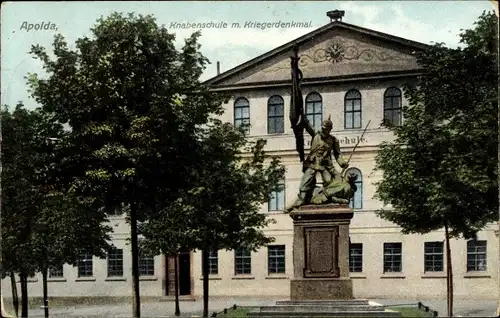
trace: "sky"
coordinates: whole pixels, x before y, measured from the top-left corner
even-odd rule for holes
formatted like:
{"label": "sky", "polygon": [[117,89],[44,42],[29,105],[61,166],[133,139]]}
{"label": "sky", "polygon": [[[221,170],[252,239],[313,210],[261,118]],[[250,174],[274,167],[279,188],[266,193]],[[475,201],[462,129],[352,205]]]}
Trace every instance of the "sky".
{"label": "sky", "polygon": [[[112,2],[104,1],[40,2],[30,1],[2,2],[1,17],[1,104],[13,106],[20,100],[29,108],[38,107],[27,91],[25,76],[29,73],[44,74],[40,63],[28,53],[32,45],[40,44],[50,50],[54,35],[59,33],[63,35],[72,49],[76,40],[84,36],[92,37],[90,29],[100,17],[105,17],[114,12],[155,15],[158,24],[164,24],[170,33],[176,33],[176,45],[180,48],[185,38],[197,30],[192,28],[172,28],[173,23],[201,22],[226,23],[226,27],[201,29],[201,51],[211,61],[202,77],[203,81],[216,75],[216,62],[220,61],[221,73],[329,23],[326,11],[338,9],[345,11],[344,22],[428,44],[442,42],[452,47],[459,45],[459,30],[471,28],[483,11],[493,11],[493,5],[489,0],[442,1],[160,1],[134,1]],[[311,27],[279,28],[263,29],[243,26],[249,22],[303,22]],[[233,23],[239,23],[241,28],[233,27]],[[40,28],[35,29],[35,25],[44,23]]]}

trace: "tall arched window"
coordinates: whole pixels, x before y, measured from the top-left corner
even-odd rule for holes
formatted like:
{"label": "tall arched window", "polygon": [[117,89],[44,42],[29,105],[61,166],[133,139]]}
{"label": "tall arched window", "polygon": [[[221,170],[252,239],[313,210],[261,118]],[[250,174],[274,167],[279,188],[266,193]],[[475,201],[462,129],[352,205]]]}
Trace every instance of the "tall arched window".
{"label": "tall arched window", "polygon": [[361,94],[358,90],[352,89],[346,93],[345,97],[344,106],[344,121],[345,129],[357,129],[361,128],[361,120],[362,116],[361,107]]}
{"label": "tall arched window", "polygon": [[273,95],[275,96],[270,97],[268,101],[268,134],[284,133],[284,101],[282,97],[278,95]]}
{"label": "tall arched window", "polygon": [[387,122],[397,126],[401,125],[402,119],[402,95],[401,90],[395,87],[390,87],[385,91],[384,96],[384,122]]}
{"label": "tall arched window", "polygon": [[316,131],[320,130],[322,121],[322,98],[320,94],[315,92],[307,94],[305,101],[305,113],[311,125]]}
{"label": "tall arched window", "polygon": [[357,191],[355,192],[354,196],[351,200],[349,207],[350,207],[354,209],[362,209],[363,203],[363,184],[362,175],[360,170],[356,168],[351,168],[347,170],[346,175],[347,176],[350,174],[354,174],[358,177],[355,183],[357,187]]}
{"label": "tall arched window", "polygon": [[[239,98],[234,101],[234,125],[235,127],[239,127],[242,125],[248,125],[250,124],[249,108],[249,102],[246,98],[242,97]],[[245,127],[245,133],[249,135],[249,126]]]}

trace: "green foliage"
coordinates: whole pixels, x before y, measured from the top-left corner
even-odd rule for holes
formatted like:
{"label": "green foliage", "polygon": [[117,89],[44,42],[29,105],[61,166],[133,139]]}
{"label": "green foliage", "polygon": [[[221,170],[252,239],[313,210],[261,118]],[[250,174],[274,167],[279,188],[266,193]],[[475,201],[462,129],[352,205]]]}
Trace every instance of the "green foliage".
{"label": "green foliage", "polygon": [[62,136],[54,152],[54,165],[47,177],[49,186],[63,193],[70,192],[84,199],[97,210],[107,212],[126,207],[131,216],[137,214],[140,234],[145,237],[144,252],[173,254],[181,247],[193,248],[210,247],[230,248],[244,245],[252,249],[272,241],[259,230],[271,221],[258,212],[261,204],[267,201],[283,176],[284,170],[276,159],[264,164],[265,155],[263,149],[265,142],[259,141],[249,150],[254,154],[246,163],[242,163],[247,142],[242,132],[213,118],[221,114],[227,96],[212,91],[198,80],[209,61],[200,53],[199,32],[189,37],[179,52],[174,47],[175,36],[156,24],[152,16],[121,15],[116,13],[104,19],[100,19],[92,30],[93,37],[78,39],[75,50],[69,49],[63,37],[57,34],[53,44],[56,60],[50,60],[45,49],[35,45],[30,52],[42,62],[50,76],[42,80],[35,74],[28,75],[28,81],[33,97],[42,105],[43,113],[58,123],[69,125],[70,130]]}
{"label": "green foliage", "polygon": [[34,257],[31,252],[29,235],[32,228],[31,220],[36,214],[36,208],[39,198],[30,176],[33,171],[32,167],[34,159],[34,154],[32,150],[32,137],[35,133],[32,125],[34,116],[24,109],[20,102],[11,113],[5,105],[2,111],[2,219],[2,269],[6,273],[12,270],[17,272],[22,271],[32,274],[35,269],[33,265]]}
{"label": "green foliage", "polygon": [[[134,204],[138,211],[145,212],[151,209],[156,201],[159,187],[169,189],[169,197],[176,198],[175,189],[182,188],[183,177],[192,161],[189,151],[179,151],[183,148],[190,149],[195,125],[204,125],[209,114],[220,112],[223,99],[205,89],[198,81],[207,61],[199,52],[198,32],[188,38],[180,53],[174,47],[175,36],[156,24],[155,19],[150,16],[122,15],[115,13],[108,17],[99,19],[92,30],[93,38],[82,38],[76,41],[76,50],[70,50],[61,34],[56,36],[53,44],[56,61],[50,60],[44,48],[37,46],[32,47],[32,54],[42,61],[49,75],[48,79],[40,79],[34,74],[30,75],[29,82],[33,96],[56,121],[70,125],[70,131],[59,147],[59,171],[52,180],[52,184],[58,184],[81,195],[99,202],[109,212],[124,204]],[[143,213],[138,215],[140,221],[147,216]]]}
{"label": "green foliage", "polygon": [[418,55],[418,62],[425,70],[426,74],[420,78],[417,84],[405,86],[405,93],[410,105],[403,108],[404,124],[399,127],[387,126],[395,133],[396,141],[383,143],[376,159],[377,169],[383,171],[383,180],[377,184],[376,197],[393,208],[377,211],[378,215],[401,226],[404,233],[425,233],[439,229],[448,224],[451,236],[471,238],[488,223],[498,219],[498,188],[497,177],[498,129],[497,76],[496,53],[493,43],[496,32],[496,15],[485,12],[478,20],[474,29],[462,31],[461,38],[464,48],[450,49],[438,43]]}
{"label": "green foliage", "polygon": [[279,182],[283,179],[285,170],[277,158],[267,158],[264,151],[265,141],[261,140],[251,143],[247,141],[241,129],[236,129],[230,124],[213,119],[210,124],[203,128],[199,127],[197,144],[195,157],[199,159],[198,164],[187,177],[190,187],[174,202],[161,201],[162,207],[150,219],[139,227],[139,231],[143,236],[143,248],[155,254],[163,253],[172,255],[182,248],[197,249],[232,249],[243,247],[254,250],[275,240],[271,237],[266,237],[261,230],[274,221],[259,212],[261,205],[269,200],[272,192],[278,190]]}
{"label": "green foliage", "polygon": [[78,256],[76,252],[79,248],[86,248],[101,256],[107,247],[108,233],[111,229],[103,223],[104,219],[92,213],[92,209],[85,210],[86,205],[70,193],[58,193],[45,183],[50,166],[53,165],[51,153],[53,146],[47,143],[47,137],[60,137],[63,133],[61,125],[53,123],[40,110],[28,111],[20,102],[12,112],[8,108],[2,109],[2,162],[3,166],[2,175],[3,186],[2,197],[2,269],[6,272],[12,271],[30,275],[47,267],[61,265],[65,263],[76,264]]}

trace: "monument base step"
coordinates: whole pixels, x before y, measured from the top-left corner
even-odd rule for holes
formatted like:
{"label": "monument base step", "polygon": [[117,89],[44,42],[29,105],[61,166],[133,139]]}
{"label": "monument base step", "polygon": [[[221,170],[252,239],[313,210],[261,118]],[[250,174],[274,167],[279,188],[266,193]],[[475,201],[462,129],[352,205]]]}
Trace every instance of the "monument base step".
{"label": "monument base step", "polygon": [[[384,311],[386,307],[382,306],[377,306],[365,305],[357,306],[339,305],[334,306],[316,306],[314,310],[318,312],[334,312],[347,311],[351,312],[358,311]],[[297,305],[283,305],[281,306],[264,306],[260,307],[261,313],[262,311],[269,312],[309,312],[311,306]]]}
{"label": "monument base step", "polygon": [[308,317],[312,318],[346,317],[401,317],[401,313],[394,311],[386,310],[384,306],[379,304],[373,304],[365,299],[355,299],[353,300],[329,300],[325,301],[319,300],[295,301],[278,301],[275,306],[262,306],[251,311],[246,315],[249,317],[272,318],[299,317],[304,318]]}
{"label": "monument base step", "polygon": [[346,301],[354,299],[353,294],[353,289],[352,280],[349,278],[315,278],[311,279],[306,278],[290,279],[290,291],[291,301],[298,301],[319,300],[328,301],[333,299],[344,300]]}
{"label": "monument base step", "polygon": [[276,301],[276,305],[280,306],[281,305],[300,305],[311,306],[309,305],[318,306],[342,306],[346,305],[351,306],[366,306],[370,305],[370,301],[367,299],[351,299],[347,300],[343,299],[335,299],[331,300],[302,300],[292,301],[294,300]]}

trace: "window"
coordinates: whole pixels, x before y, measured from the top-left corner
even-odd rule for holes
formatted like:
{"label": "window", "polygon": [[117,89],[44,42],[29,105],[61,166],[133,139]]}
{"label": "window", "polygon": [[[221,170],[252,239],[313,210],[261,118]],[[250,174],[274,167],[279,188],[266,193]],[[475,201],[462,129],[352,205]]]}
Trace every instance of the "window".
{"label": "window", "polygon": [[285,183],[283,182],[279,184],[280,189],[281,190],[272,192],[271,197],[269,200],[268,205],[268,211],[283,211],[285,207]]}
{"label": "window", "polygon": [[268,246],[268,273],[271,274],[285,273],[285,245],[277,245],[273,246]]}
{"label": "window", "polygon": [[139,256],[139,275],[142,276],[153,276],[155,275],[155,271],[154,256],[149,255],[145,253],[140,253]]}
{"label": "window", "polygon": [[487,241],[483,241],[471,240],[467,242],[467,271],[487,271],[487,261],[486,257],[487,253]]}
{"label": "window", "polygon": [[119,277],[123,276],[123,250],[121,249],[113,248],[109,250],[108,255],[108,277],[114,277],[119,276]]}
{"label": "window", "polygon": [[93,255],[87,252],[84,252],[80,254],[80,257],[78,263],[78,277],[92,277],[93,275]]}
{"label": "window", "polygon": [[389,272],[402,272],[402,243],[384,243],[384,273]]}
{"label": "window", "polygon": [[384,94],[384,122],[387,122],[393,125],[401,125],[402,119],[402,94],[400,89],[393,87],[389,87]]}
{"label": "window", "polygon": [[362,243],[351,243],[349,249],[349,271],[352,272],[362,272],[363,270],[363,258]]}
{"label": "window", "polygon": [[63,265],[58,265],[60,266],[54,266],[49,269],[49,276],[50,278],[63,277]]}
{"label": "window", "polygon": [[243,274],[251,274],[251,251],[243,249],[237,249],[235,252],[235,273],[236,275]]}
{"label": "window", "polygon": [[322,119],[322,98],[320,94],[314,92],[307,95],[305,101],[305,113],[312,127],[317,131],[321,129]]}
{"label": "window", "polygon": [[345,96],[344,107],[344,121],[345,129],[357,129],[361,128],[361,94],[358,90],[354,90],[354,89],[347,92]]}
{"label": "window", "polygon": [[[209,275],[217,275],[218,273],[218,251],[210,251],[209,253],[208,260],[208,264],[209,268],[208,269]],[[203,262],[202,264],[202,270],[203,268]]]}
{"label": "window", "polygon": [[443,247],[443,242],[438,241],[434,242],[424,242],[424,272],[439,272],[443,271],[444,266]]}
{"label": "window", "polygon": [[[243,125],[249,125],[250,123],[249,107],[249,103],[247,99],[242,97],[239,98],[234,101],[234,125],[235,127],[239,127]],[[245,131],[246,134],[249,134],[249,126],[246,126]]]}
{"label": "window", "polygon": [[349,207],[355,209],[362,209],[363,205],[363,186],[362,175],[360,170],[356,168],[352,168],[347,171],[346,176],[347,176],[352,173],[353,174],[357,175],[357,179],[355,182],[357,189],[354,195],[349,204]]}
{"label": "window", "polygon": [[270,97],[268,101],[268,134],[284,133],[284,101],[282,97],[278,95],[273,95],[275,96]]}

